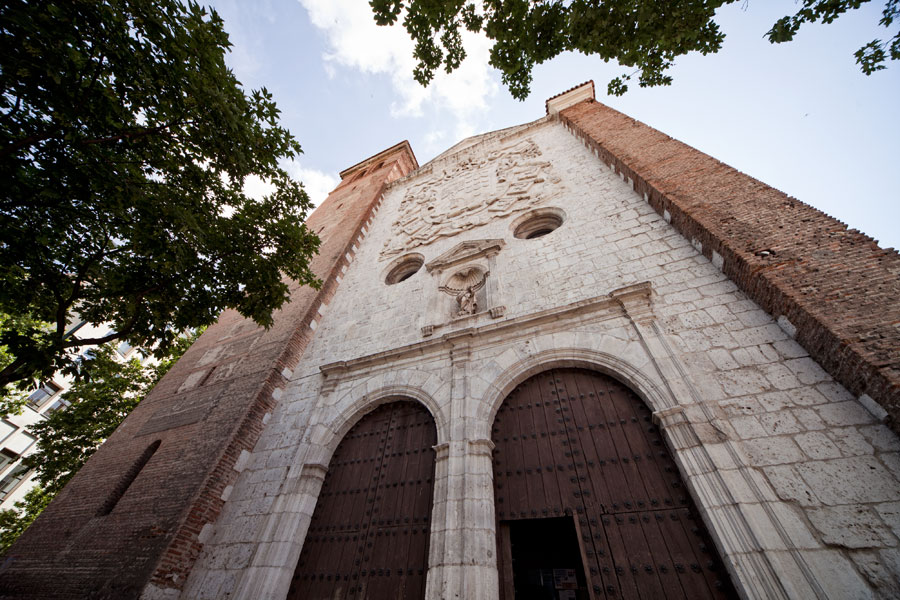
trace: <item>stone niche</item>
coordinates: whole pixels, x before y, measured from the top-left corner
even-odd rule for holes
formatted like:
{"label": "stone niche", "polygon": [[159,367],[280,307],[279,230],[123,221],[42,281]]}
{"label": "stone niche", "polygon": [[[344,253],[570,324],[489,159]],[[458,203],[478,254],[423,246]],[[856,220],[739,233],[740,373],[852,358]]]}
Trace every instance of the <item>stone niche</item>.
{"label": "stone niche", "polygon": [[492,318],[501,318],[505,313],[506,308],[501,301],[498,277],[495,258],[505,245],[502,239],[486,239],[462,242],[424,266],[433,279],[429,291],[424,325],[422,329],[423,336],[430,336],[440,328],[463,321],[467,322],[488,315]]}

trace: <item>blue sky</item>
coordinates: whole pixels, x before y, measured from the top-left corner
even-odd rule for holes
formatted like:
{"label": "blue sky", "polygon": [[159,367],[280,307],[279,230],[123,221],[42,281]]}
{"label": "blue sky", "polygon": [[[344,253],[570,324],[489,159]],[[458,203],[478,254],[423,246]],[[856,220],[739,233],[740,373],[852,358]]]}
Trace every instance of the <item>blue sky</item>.
{"label": "blue sky", "polygon": [[544,100],[589,78],[596,82],[598,100],[703,151],[748,174],[822,210],[879,240],[884,247],[900,247],[900,119],[896,116],[900,89],[900,63],[867,78],[858,69],[851,53],[873,38],[887,39],[893,32],[876,26],[884,3],[872,2],[832,24],[806,26],[791,44],[772,45],[762,37],[775,20],[797,9],[796,2],[744,1],[721,8],[716,19],[727,38],[718,55],[681,57],[672,71],[675,83],[668,88],[632,89],[623,97],[605,96],[606,83],[623,70],[594,57],[568,54],[535,68],[531,96],[524,102],[515,101],[500,83],[499,73],[487,66],[488,41],[478,37],[466,39],[470,57],[454,75],[440,74],[427,90],[412,81],[411,44],[401,28],[376,28],[365,0],[217,0],[208,3],[222,16],[234,47],[227,60],[246,88],[268,87],[282,112],[282,122],[299,139],[305,154],[289,167],[318,202],[337,184],[339,171],[402,140],[409,139],[420,165],[466,136],[534,120],[544,115]]}

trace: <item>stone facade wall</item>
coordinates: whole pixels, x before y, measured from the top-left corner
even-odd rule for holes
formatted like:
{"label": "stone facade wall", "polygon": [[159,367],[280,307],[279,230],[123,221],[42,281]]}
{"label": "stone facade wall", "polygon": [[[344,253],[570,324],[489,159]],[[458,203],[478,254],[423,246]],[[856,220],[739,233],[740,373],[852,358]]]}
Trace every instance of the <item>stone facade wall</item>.
{"label": "stone facade wall", "polygon": [[[349,427],[379,404],[400,397],[418,400],[434,415],[438,439],[428,579],[428,598],[495,597],[498,588],[490,437],[493,418],[506,395],[529,376],[551,367],[574,366],[604,371],[627,383],[650,406],[738,590],[746,598],[896,598],[900,568],[900,444],[873,403],[869,409],[817,364],[793,337],[789,323],[779,324],[721,271],[732,255],[711,255],[712,262],[621,177],[556,120],[542,119],[532,125],[465,143],[391,185],[355,257],[247,460],[184,588],[181,598],[285,598],[332,453]],[[454,298],[438,289],[460,265],[487,274],[476,315],[457,317]],[[513,238],[513,228],[528,211],[548,208],[565,215],[563,225],[551,234],[531,240]],[[426,266],[404,281],[386,286],[387,272],[409,253],[418,253]],[[732,170],[735,187],[756,185]]]}

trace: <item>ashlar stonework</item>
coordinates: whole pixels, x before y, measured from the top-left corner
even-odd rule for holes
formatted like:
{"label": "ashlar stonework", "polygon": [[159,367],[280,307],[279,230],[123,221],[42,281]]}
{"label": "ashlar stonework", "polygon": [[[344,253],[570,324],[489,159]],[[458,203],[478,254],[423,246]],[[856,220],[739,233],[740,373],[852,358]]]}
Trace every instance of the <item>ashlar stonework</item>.
{"label": "ashlar stonework", "polygon": [[[207,333],[109,442],[126,454],[160,438],[159,449],[135,481],[173,495],[157,529],[131,528],[119,545],[144,539],[142,568],[127,587],[115,588],[108,570],[64,567],[70,548],[58,553],[55,576],[69,585],[41,584],[42,566],[30,558],[56,535],[88,540],[109,520],[156,509],[126,495],[108,517],[84,516],[62,525],[70,503],[99,503],[107,490],[86,491],[112,456],[101,451],[15,547],[1,581],[9,597],[110,597],[154,599],[274,599],[302,596],[308,572],[297,568],[306,542],[359,555],[352,571],[319,574],[316,590],[333,580],[334,598],[403,597],[404,570],[376,564],[365,542],[406,553],[405,535],[427,535],[426,598],[510,598],[521,582],[523,560],[507,537],[546,518],[572,529],[572,553],[581,557],[570,582],[585,598],[629,597],[624,569],[680,597],[688,597],[691,571],[711,584],[709,594],[747,598],[894,598],[900,591],[900,441],[891,426],[897,411],[898,340],[888,321],[899,322],[898,257],[849,232],[847,268],[878,253],[868,272],[817,284],[822,294],[846,282],[848,295],[858,294],[867,275],[882,309],[868,301],[849,324],[844,301],[814,307],[794,286],[809,286],[812,275],[793,262],[777,270],[772,262],[808,249],[838,229],[828,217],[594,101],[591,82],[554,98],[548,115],[528,124],[466,140],[419,168],[407,144],[397,145],[343,172],[341,185],[309,220],[326,241],[320,265],[325,290],[291,304],[275,325],[286,330],[278,339],[229,314]],[[586,423],[576,418],[575,402],[592,400],[571,391],[519,402],[547,411],[547,425],[504,440],[503,448],[521,448],[523,490],[555,495],[538,473],[573,482],[579,501],[501,518],[498,484],[514,485],[515,468],[498,477],[497,419],[506,400],[549,371],[608,377],[647,408],[647,417]],[[590,535],[619,514],[584,492],[584,474],[612,468],[637,482],[663,454],[671,462],[662,496],[651,489],[634,513],[645,532],[676,520],[669,494],[709,537],[696,564],[663,557],[665,543],[646,537],[654,560],[618,553],[608,574],[591,566],[596,546]],[[411,478],[403,474],[404,456],[423,450],[404,445],[405,429],[385,407],[402,400],[425,408],[436,433],[431,471]],[[427,480],[431,508],[427,523],[389,522],[359,507],[415,499],[416,481]],[[718,219],[741,219],[751,204],[788,228],[789,244],[770,237],[747,242],[745,228]],[[576,430],[583,440],[599,439],[601,426],[611,439],[648,440],[649,454],[619,448],[587,457],[569,443]],[[188,450],[168,450],[197,439],[213,418],[221,431],[191,465],[182,466]],[[319,526],[315,512],[336,502],[367,522]],[[530,214],[553,217],[553,229],[523,239],[513,234]],[[527,462],[540,432],[566,453]],[[415,254],[421,268],[395,282],[387,277],[405,256]],[[875,344],[849,335],[849,329],[887,332]],[[177,487],[163,473],[180,471],[197,484]],[[818,221],[793,222],[798,211]],[[821,358],[838,345],[842,357]]]}

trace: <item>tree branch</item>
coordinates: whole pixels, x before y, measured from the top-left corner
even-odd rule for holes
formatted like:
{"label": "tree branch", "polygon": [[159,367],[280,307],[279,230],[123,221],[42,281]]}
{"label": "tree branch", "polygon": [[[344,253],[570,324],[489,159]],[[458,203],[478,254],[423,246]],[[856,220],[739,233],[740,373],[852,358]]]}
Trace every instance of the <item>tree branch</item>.
{"label": "tree branch", "polygon": [[21,373],[17,374],[21,367],[25,365],[27,361],[21,358],[15,358],[14,360],[0,371],[0,389],[4,388],[7,385],[26,378],[26,376]]}
{"label": "tree branch", "polygon": [[20,150],[34,144],[51,138],[59,132],[62,128],[58,126],[39,134],[34,134],[26,137],[18,141],[9,144],[0,151],[0,157],[5,158],[14,154]]}
{"label": "tree branch", "polygon": [[159,133],[180,123],[180,120],[175,120],[168,123],[152,128],[145,128],[138,130],[134,130],[115,135],[82,140],[78,143],[85,145],[92,145],[101,144],[128,139],[137,139]]}

